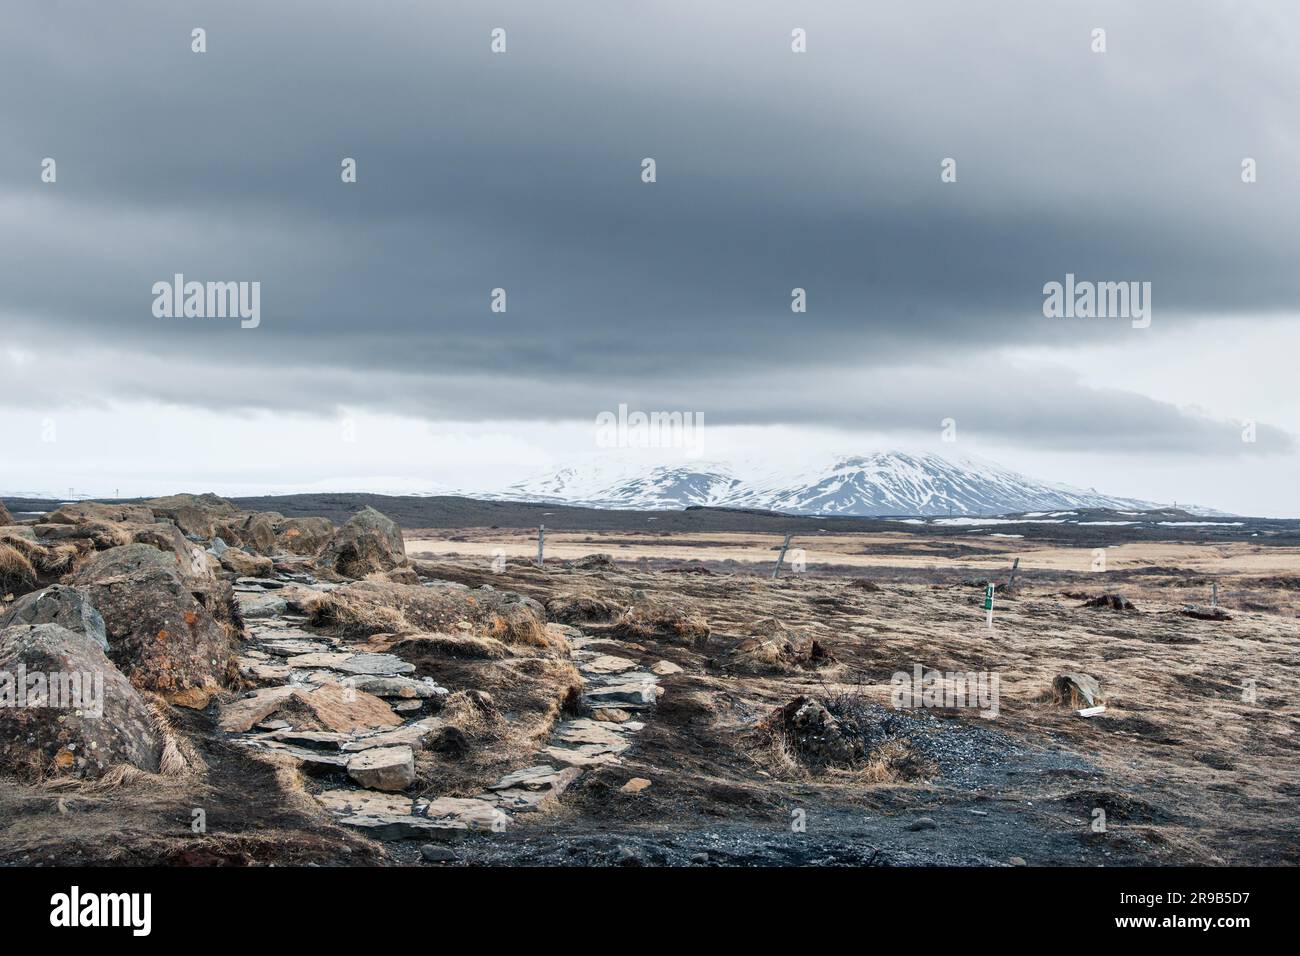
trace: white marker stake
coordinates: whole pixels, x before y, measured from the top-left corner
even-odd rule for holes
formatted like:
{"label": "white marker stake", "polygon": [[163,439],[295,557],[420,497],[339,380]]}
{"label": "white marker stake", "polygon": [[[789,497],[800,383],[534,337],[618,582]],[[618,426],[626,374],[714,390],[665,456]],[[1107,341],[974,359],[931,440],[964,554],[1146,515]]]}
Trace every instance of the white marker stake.
{"label": "white marker stake", "polygon": [[990,631],[993,629],[993,599],[996,586],[992,583],[988,583],[986,587],[985,607],[987,614],[987,626]]}

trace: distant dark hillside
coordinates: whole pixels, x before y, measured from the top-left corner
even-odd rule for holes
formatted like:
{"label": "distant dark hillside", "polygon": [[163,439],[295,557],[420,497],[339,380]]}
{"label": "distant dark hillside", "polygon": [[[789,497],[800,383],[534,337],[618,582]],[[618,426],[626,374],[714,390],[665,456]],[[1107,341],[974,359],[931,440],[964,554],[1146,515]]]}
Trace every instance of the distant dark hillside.
{"label": "distant dark hillside", "polygon": [[[288,517],[324,516],[340,524],[367,504],[381,511],[407,529],[532,528],[542,524],[556,531],[731,532],[757,532],[811,536],[820,533],[894,533],[947,538],[984,537],[994,533],[1034,541],[1096,548],[1126,541],[1201,541],[1253,539],[1261,545],[1300,545],[1300,520],[1236,518],[1219,522],[1168,509],[1143,513],[1080,509],[1059,524],[1040,517],[965,524],[944,523],[946,518],[901,521],[878,518],[800,517],[755,510],[710,507],[652,511],[608,510],[562,505],[480,500],[453,496],[390,496],[356,493],[248,497],[231,499],[241,509],[278,512]],[[58,506],[59,500],[6,498],[4,502],[19,520]]]}

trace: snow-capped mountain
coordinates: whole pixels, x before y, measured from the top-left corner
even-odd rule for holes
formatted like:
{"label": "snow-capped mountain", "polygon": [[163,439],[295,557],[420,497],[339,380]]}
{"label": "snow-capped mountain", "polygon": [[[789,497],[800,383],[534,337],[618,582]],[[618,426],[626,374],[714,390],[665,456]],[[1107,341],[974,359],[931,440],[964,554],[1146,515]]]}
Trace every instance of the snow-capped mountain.
{"label": "snow-capped mountain", "polygon": [[1092,490],[1036,480],[986,461],[967,458],[951,460],[937,455],[886,452],[843,458],[799,474],[751,472],[742,478],[735,467],[717,462],[653,467],[640,473],[625,466],[571,466],[530,481],[520,482],[494,497],[622,509],[678,509],[694,505],[761,509],[794,514],[861,516],[898,515],[983,515],[1076,508],[1144,509],[1158,507],[1154,503],[1105,495]]}

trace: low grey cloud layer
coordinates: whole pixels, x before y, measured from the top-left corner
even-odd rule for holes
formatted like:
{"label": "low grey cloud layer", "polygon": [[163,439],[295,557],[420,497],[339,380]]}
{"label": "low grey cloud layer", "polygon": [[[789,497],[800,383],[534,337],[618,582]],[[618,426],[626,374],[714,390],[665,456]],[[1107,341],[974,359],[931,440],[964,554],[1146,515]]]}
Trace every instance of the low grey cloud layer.
{"label": "low grey cloud layer", "polygon": [[[0,43],[0,81],[31,92],[0,103],[0,316],[8,341],[38,355],[0,383],[0,403],[14,405],[130,398],[217,408],[322,409],[344,403],[440,418],[587,418],[619,401],[702,411],[715,423],[815,422],[852,428],[921,429],[950,414],[989,434],[1034,445],[1241,454],[1236,428],[1141,395],[1088,388],[1072,376],[1012,369],[978,356],[1029,343],[1065,348],[1161,334],[1216,315],[1284,313],[1300,303],[1299,243],[1300,178],[1283,174],[1300,145],[1299,11],[1277,4],[1098,3],[1083,9],[1037,2],[854,4],[555,4],[255,3],[238,0],[216,6],[47,4],[8,11]],[[256,331],[218,320],[154,318],[150,286],[180,271],[190,278],[260,280],[263,318]],[[1066,275],[1152,282],[1155,317],[1146,331],[1117,320],[1046,320],[1041,286]],[[1261,446],[1291,448],[1286,432],[1261,424]],[[508,54],[489,52],[489,30],[507,28]],[[790,53],[790,29],[807,28],[809,53]],[[341,158],[357,158],[359,182],[340,183]],[[58,184],[39,182],[39,161],[57,159]],[[791,288],[808,289],[808,313],[790,312]],[[1242,157],[1258,160],[1259,183],[1241,183]],[[190,29],[207,29],[208,53],[190,52]],[[1108,29],[1107,53],[1088,50],[1093,27]],[[958,182],[939,182],[942,158],[957,159]],[[507,289],[508,312],[489,312],[492,288]],[[645,156],[657,159],[658,183],[639,181]]]}

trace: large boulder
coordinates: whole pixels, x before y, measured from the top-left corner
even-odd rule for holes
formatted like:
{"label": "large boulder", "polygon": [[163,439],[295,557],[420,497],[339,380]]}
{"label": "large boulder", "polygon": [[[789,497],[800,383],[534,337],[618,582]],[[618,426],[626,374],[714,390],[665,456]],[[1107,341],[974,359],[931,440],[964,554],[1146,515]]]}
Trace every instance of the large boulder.
{"label": "large boulder", "polygon": [[133,539],[129,526],[119,523],[94,520],[89,520],[78,523],[64,522],[53,523],[47,522],[35,524],[34,529],[37,536],[44,541],[75,544],[83,550],[106,549],[131,544]]}
{"label": "large boulder", "polygon": [[210,493],[199,495],[181,494],[152,499],[146,502],[153,512],[169,519],[185,534],[209,540],[216,532],[216,527],[229,521],[238,514],[238,510],[231,502]]}
{"label": "large boulder", "polygon": [[356,514],[337,531],[326,552],[325,561],[336,572],[347,577],[360,578],[375,571],[387,571],[407,563],[401,531],[397,524],[374,508],[366,507]]}
{"label": "large boulder", "polygon": [[99,523],[118,524],[128,523],[135,524],[154,524],[157,519],[150,508],[139,505],[117,504],[104,504],[96,502],[78,502],[63,505],[46,516],[45,523],[74,525]]}
{"label": "large boulder", "polygon": [[165,554],[150,544],[136,543],[108,549],[91,555],[74,573],[74,582],[91,582],[130,573],[145,568],[165,568],[171,570],[179,570],[180,561],[177,555]]}
{"label": "large boulder", "polygon": [[237,520],[230,521],[218,526],[223,538],[229,543],[233,543],[254,554],[269,555],[276,553],[276,526],[283,520],[283,516],[274,512],[256,512],[243,515]]}
{"label": "large boulder", "polygon": [[69,630],[85,634],[105,651],[109,650],[105,621],[93,605],[85,591],[72,587],[56,584],[42,590],[30,593],[16,600],[7,611],[0,609],[0,629],[13,625],[57,624]]}
{"label": "large boulder", "polygon": [[109,549],[92,554],[76,571],[69,582],[73,584],[94,582],[116,577],[146,568],[159,568],[174,571],[195,591],[209,592],[217,585],[210,557],[202,548],[186,542],[180,552],[173,550],[162,551],[150,544],[134,543]]}
{"label": "large boulder", "polygon": [[271,558],[261,555],[255,555],[236,547],[224,547],[218,559],[222,567],[231,572],[242,577],[270,577],[274,572],[274,566]]}
{"label": "large boulder", "polygon": [[213,614],[223,615],[228,605],[225,594],[214,592],[200,595],[210,602],[206,605],[198,599],[191,585],[178,570],[154,559],[145,559],[133,567],[129,561],[94,563],[113,554],[105,551],[73,576],[72,583],[84,589],[105,620],[111,658],[137,687],[156,691],[176,705],[205,708],[212,694],[229,683],[238,670],[234,657],[237,632],[228,619],[218,620]]}
{"label": "large boulder", "polygon": [[14,625],[0,630],[0,767],[32,781],[60,775],[95,779],[119,763],[155,773],[160,769],[162,741],[146,703],[90,636],[50,622],[33,625]]}
{"label": "large boulder", "polygon": [[277,547],[284,552],[303,555],[314,555],[319,553],[330,543],[335,533],[335,527],[329,519],[321,517],[286,518],[277,524],[275,530]]}

